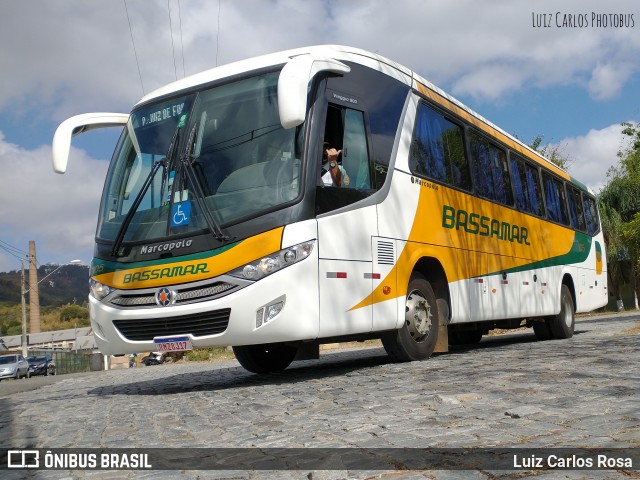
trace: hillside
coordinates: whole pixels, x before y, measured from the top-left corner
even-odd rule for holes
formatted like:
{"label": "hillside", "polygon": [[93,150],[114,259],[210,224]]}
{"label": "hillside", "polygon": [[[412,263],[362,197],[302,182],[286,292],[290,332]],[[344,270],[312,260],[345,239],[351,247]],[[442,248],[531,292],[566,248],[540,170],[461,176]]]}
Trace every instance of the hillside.
{"label": "hillside", "polygon": [[[77,265],[65,265],[44,280],[46,276],[58,267],[58,265],[48,264],[38,267],[39,291],[40,305],[44,307],[56,307],[67,304],[85,304],[89,293],[89,266]],[[17,271],[0,273],[0,303],[5,305],[20,304],[21,280],[21,272]],[[28,270],[25,270],[25,278],[28,283]],[[29,303],[28,293],[25,300]]]}

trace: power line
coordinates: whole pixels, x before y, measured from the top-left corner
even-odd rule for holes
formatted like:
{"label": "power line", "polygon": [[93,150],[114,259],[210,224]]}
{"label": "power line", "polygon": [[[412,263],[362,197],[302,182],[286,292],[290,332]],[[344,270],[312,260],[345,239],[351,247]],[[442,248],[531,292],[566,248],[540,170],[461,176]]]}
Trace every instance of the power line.
{"label": "power line", "polygon": [[20,260],[24,259],[28,254],[27,252],[11,245],[6,242],[0,240],[0,248],[10,255]]}
{"label": "power line", "polygon": [[182,57],[183,77],[187,76],[186,75],[185,63],[184,50],[183,35],[182,30],[181,11],[181,7],[180,0],[178,0],[179,23],[180,30],[181,52]]}
{"label": "power line", "polygon": [[218,0],[218,10],[217,27],[216,48],[216,68],[218,65],[218,60],[219,44],[220,24],[220,22],[221,0]]}
{"label": "power line", "polygon": [[126,0],[123,0],[124,5],[128,23],[135,58],[140,81],[143,95],[145,94],[145,91],[142,78],[139,62],[135,45],[134,36],[133,38],[132,28],[131,24],[128,10]]}
{"label": "power line", "polygon": [[17,252],[27,255],[27,251],[19,249],[19,248],[12,245],[4,241],[0,240],[0,244],[4,245],[5,247]]}
{"label": "power line", "polygon": [[171,38],[171,42],[173,57],[174,67],[175,77],[176,81],[178,79],[176,61],[174,42],[173,35],[170,4],[170,0],[167,0],[167,5],[169,20],[170,34]]}

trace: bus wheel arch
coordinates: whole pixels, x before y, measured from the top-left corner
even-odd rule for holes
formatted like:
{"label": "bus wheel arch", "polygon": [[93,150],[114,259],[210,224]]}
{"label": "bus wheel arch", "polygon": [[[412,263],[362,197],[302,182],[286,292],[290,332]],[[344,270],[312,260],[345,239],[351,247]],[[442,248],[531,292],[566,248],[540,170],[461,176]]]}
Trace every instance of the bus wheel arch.
{"label": "bus wheel arch", "polygon": [[414,268],[412,275],[418,273],[424,276],[431,285],[437,300],[440,314],[440,319],[448,324],[450,320],[450,305],[451,305],[449,288],[446,273],[442,265],[437,259],[430,257],[424,257],[417,262]]}
{"label": "bus wheel arch", "polygon": [[448,322],[449,314],[449,296],[447,280],[443,268],[437,260],[430,258],[423,258],[416,265],[409,279],[405,301],[405,316],[403,325],[400,329],[384,333],[381,338],[384,348],[390,356],[400,361],[406,361],[425,360],[431,356],[437,344],[440,324]]}

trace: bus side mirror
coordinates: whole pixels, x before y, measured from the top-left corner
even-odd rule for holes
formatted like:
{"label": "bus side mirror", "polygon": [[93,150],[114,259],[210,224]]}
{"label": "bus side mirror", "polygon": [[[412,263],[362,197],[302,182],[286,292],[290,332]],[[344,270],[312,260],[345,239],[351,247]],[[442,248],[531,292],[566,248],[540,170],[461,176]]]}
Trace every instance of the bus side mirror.
{"label": "bus side mirror", "polygon": [[339,61],[329,57],[322,57],[314,55],[300,55],[289,61],[281,71],[278,82],[278,105],[281,124],[285,129],[296,127],[304,122],[306,115],[308,85],[315,75],[321,72],[328,72],[342,74],[350,72],[350,67]]}
{"label": "bus side mirror", "polygon": [[53,138],[52,148],[53,166],[55,172],[60,173],[65,173],[67,166],[72,137],[79,134],[93,129],[111,127],[122,126],[126,124],[129,118],[129,114],[109,113],[90,113],[75,116],[63,121],[57,128]]}

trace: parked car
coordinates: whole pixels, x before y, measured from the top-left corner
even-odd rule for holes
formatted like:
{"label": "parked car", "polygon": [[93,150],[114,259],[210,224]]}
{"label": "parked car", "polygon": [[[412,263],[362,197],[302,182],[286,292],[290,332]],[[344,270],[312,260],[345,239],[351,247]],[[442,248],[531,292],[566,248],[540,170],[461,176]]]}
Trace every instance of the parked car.
{"label": "parked car", "polygon": [[29,364],[29,369],[30,375],[56,375],[57,372],[55,363],[51,357],[47,355],[41,356],[31,356],[26,358]]}
{"label": "parked car", "polygon": [[13,354],[11,355],[4,355],[0,356],[0,380],[8,378],[30,378],[29,364],[21,354]]}

